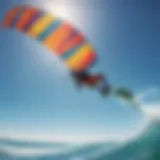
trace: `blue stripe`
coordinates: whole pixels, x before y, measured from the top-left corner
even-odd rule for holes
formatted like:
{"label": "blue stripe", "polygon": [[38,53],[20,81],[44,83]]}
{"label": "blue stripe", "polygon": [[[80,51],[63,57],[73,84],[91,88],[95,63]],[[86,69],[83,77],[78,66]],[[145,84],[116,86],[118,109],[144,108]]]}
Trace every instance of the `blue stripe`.
{"label": "blue stripe", "polygon": [[37,40],[42,41],[50,35],[50,33],[52,33],[55,29],[59,27],[61,23],[61,21],[57,19],[58,20],[54,20],[44,32],[40,34],[37,38]]}
{"label": "blue stripe", "polygon": [[65,52],[61,55],[62,59],[67,60],[69,58],[78,50],[84,45],[84,42],[82,42],[80,43],[75,46],[70,50],[66,52]]}
{"label": "blue stripe", "polygon": [[17,26],[16,25],[24,12],[26,9],[27,8],[22,8],[20,9],[19,10],[17,14],[16,14],[10,24],[11,27]]}

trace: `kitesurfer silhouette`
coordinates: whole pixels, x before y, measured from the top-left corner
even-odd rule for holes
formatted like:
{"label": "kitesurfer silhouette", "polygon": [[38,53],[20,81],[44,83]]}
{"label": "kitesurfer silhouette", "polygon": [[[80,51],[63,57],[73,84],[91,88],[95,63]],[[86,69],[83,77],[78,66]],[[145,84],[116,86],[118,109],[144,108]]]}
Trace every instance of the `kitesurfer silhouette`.
{"label": "kitesurfer silhouette", "polygon": [[101,94],[105,96],[105,95],[109,94],[110,90],[109,84],[106,81],[104,76],[102,75],[104,74],[93,74],[86,72],[88,71],[84,71],[82,72],[73,72],[72,75],[78,85],[78,86],[82,87],[80,86],[87,86],[91,88],[96,88]]}

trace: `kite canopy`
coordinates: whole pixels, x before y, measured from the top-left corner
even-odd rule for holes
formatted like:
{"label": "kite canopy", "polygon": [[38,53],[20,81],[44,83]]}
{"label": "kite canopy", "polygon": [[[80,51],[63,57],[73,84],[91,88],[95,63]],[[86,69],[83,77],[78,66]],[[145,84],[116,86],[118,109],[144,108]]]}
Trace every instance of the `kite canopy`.
{"label": "kite canopy", "polygon": [[63,60],[66,65],[69,69],[70,70],[74,72],[81,72],[88,69],[95,61],[96,59],[96,55],[94,50],[92,47],[81,33],[75,29],[72,25],[67,22],[56,17],[52,14],[42,10],[42,9],[32,7],[28,6],[18,6],[13,8],[6,14],[2,23],[3,27],[8,28],[13,28],[20,32],[21,32],[39,41],[46,47]]}

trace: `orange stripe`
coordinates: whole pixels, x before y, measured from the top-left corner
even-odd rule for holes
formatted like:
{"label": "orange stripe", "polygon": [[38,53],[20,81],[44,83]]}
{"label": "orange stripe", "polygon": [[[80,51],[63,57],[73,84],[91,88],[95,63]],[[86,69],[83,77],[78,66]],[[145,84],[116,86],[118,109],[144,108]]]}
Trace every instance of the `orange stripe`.
{"label": "orange stripe", "polygon": [[78,59],[75,63],[75,67],[76,71],[82,71],[86,69],[88,68],[86,67],[89,67],[92,63],[96,57],[95,53],[93,52],[90,52],[86,53],[86,55],[82,58],[84,59]]}
{"label": "orange stripe", "polygon": [[58,53],[61,54],[71,49],[76,45],[84,40],[84,37],[81,35],[79,34],[77,35],[70,40],[67,41],[60,45],[58,49]]}
{"label": "orange stripe", "polygon": [[8,12],[3,22],[4,27],[9,27],[10,24],[13,19],[20,9],[21,8],[18,7],[14,8]]}
{"label": "orange stripe", "polygon": [[[57,42],[56,41],[55,37],[57,37],[57,32],[58,34],[60,29],[61,30],[63,28],[64,24],[61,24],[58,28],[49,35],[43,42],[49,49],[53,49],[54,51],[55,47],[55,44],[53,44]],[[56,52],[56,54],[57,54],[57,53]]]}
{"label": "orange stripe", "polygon": [[53,48],[57,53],[58,49],[58,46],[70,35],[72,31],[72,27],[71,26],[67,24],[63,24],[61,27],[56,30],[52,38],[53,44]]}
{"label": "orange stripe", "polygon": [[90,66],[95,59],[96,58],[96,54],[94,52],[90,52],[90,55],[89,53],[83,61],[82,60],[83,66],[81,67],[80,68],[84,70],[85,69]]}
{"label": "orange stripe", "polygon": [[30,8],[26,10],[19,21],[16,26],[19,31],[22,31],[24,26],[26,25],[28,21],[37,11],[38,10],[34,8]]}

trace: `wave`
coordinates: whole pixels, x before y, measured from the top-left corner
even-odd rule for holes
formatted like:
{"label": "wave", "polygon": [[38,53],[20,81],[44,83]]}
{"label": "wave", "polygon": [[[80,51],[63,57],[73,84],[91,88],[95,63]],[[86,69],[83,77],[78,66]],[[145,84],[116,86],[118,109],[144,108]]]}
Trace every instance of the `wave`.
{"label": "wave", "polygon": [[160,160],[160,119],[154,118],[149,123],[139,135],[128,141],[124,142],[104,142],[85,144],[78,144],[51,142],[30,142],[6,139],[0,139],[0,159],[7,160],[45,160],[102,160],[156,160]]}
{"label": "wave", "polygon": [[[66,145],[64,142],[64,146],[61,142],[60,144],[56,143],[52,143],[47,146],[47,144],[44,144],[46,145],[42,147],[42,143],[40,147],[39,148],[38,143],[37,143],[31,142],[32,143],[27,142],[25,147],[25,142],[20,142],[12,141],[7,140],[3,141],[3,146],[1,143],[0,148],[0,158],[4,157],[8,159],[6,160],[12,160],[13,158],[17,158],[19,160],[24,160],[24,158],[28,160],[35,158],[37,159],[35,160],[48,160],[50,159],[55,160],[53,159],[60,160],[70,160],[86,158],[90,158],[94,155],[95,156],[100,154],[105,151],[115,148],[118,144],[114,142],[96,143],[87,144],[75,145],[71,144]],[[8,142],[5,144],[4,146],[4,142]]]}
{"label": "wave", "polygon": [[160,158],[160,119],[154,118],[149,123],[139,135],[128,141],[124,142],[104,142],[85,144],[57,143],[59,142],[40,142],[22,141],[6,139],[0,139],[0,159],[11,160],[49,160],[107,160],[159,160]]}
{"label": "wave", "polygon": [[99,157],[94,160],[159,160],[160,158],[160,120],[158,119],[152,119],[152,120],[148,125],[144,131],[136,138],[128,142],[116,150],[112,151],[113,152],[102,154],[104,155],[99,155]]}

